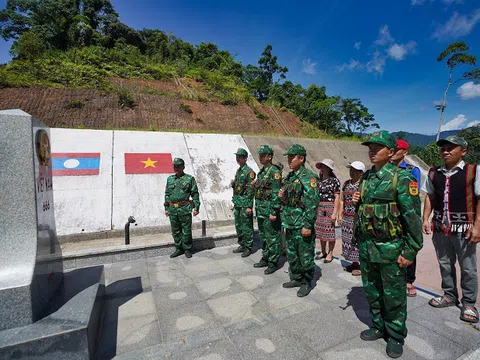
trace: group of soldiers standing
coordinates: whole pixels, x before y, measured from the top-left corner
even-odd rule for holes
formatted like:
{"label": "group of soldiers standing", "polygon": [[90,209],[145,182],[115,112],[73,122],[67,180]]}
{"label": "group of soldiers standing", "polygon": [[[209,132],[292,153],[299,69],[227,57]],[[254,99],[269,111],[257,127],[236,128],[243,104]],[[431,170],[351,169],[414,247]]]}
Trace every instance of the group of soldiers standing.
{"label": "group of soldiers standing", "polygon": [[[421,208],[418,181],[409,170],[395,163],[394,154],[401,148],[393,136],[385,131],[374,132],[362,145],[368,146],[368,154],[373,166],[362,175],[359,182],[359,190],[353,194],[353,202],[355,206],[354,237],[359,249],[362,282],[370,310],[373,326],[359,335],[364,341],[371,341],[381,338],[387,340],[386,353],[393,358],[401,357],[407,331],[406,268],[412,264],[423,245]],[[253,241],[253,210],[254,204],[262,246],[262,258],[254,265],[255,269],[265,267],[265,275],[272,274],[279,268],[278,262],[282,253],[281,228],[285,231],[286,254],[289,267],[290,281],[283,283],[284,288],[299,288],[296,296],[303,297],[311,293],[314,276],[315,224],[320,199],[318,189],[319,177],[305,166],[307,154],[305,147],[294,143],[286,153],[290,170],[286,177],[282,178],[282,167],[272,163],[274,152],[271,146],[262,145],[258,151],[261,169],[257,175],[247,164],[248,152],[240,147],[235,154],[239,167],[232,182],[235,223],[239,246],[232,251],[244,257],[251,256]],[[191,212],[197,216],[200,203],[195,179],[183,172],[184,166],[183,159],[174,159],[175,174],[168,178],[165,199],[165,214],[170,218],[176,249],[171,258],[185,253],[185,257],[191,257]],[[466,152],[466,144],[455,138],[438,141],[446,166],[438,169],[450,176],[456,176],[446,172],[454,162],[462,166],[461,158]],[[452,227],[451,222],[440,220],[449,226],[441,226],[451,238],[451,231],[467,229],[457,236],[474,245],[480,241],[480,220],[473,225],[465,220]],[[438,182],[433,176],[429,183],[427,205],[436,203],[436,211],[440,214],[446,200],[448,209],[448,195],[433,190],[444,182],[448,185],[448,178],[439,178]],[[478,313],[474,306],[476,300],[467,301],[476,294],[476,283],[473,278],[470,298],[466,297],[461,319],[471,322],[478,322]],[[429,303],[435,307],[444,307],[456,304],[455,283],[447,289],[444,280],[445,296],[432,299]],[[471,194],[467,200],[480,195],[480,179],[473,174],[465,181]],[[450,268],[443,266],[437,249],[443,278],[452,277]],[[428,234],[430,207],[423,218],[423,232]],[[467,220],[475,218],[473,209]],[[468,255],[475,261],[473,249]],[[455,257],[454,251],[448,259]]]}

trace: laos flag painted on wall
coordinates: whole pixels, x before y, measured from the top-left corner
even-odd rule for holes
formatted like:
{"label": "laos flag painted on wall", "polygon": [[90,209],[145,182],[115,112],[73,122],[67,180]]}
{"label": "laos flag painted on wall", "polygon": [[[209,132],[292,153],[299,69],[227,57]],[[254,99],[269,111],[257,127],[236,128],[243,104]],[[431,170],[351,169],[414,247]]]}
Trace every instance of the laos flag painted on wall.
{"label": "laos flag painted on wall", "polygon": [[75,176],[98,175],[100,168],[100,153],[52,153],[52,168],[53,176]]}

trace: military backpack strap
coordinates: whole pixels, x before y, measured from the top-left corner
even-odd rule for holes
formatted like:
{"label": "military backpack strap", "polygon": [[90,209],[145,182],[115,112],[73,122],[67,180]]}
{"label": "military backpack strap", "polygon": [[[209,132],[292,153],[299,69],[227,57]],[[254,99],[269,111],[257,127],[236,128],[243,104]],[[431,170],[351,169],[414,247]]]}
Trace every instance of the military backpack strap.
{"label": "military backpack strap", "polygon": [[397,168],[393,177],[392,183],[394,199],[396,200],[397,198],[397,194],[398,176],[398,168]]}
{"label": "military backpack strap", "polygon": [[465,164],[466,180],[466,192],[467,218],[469,224],[473,224],[474,220],[475,213],[476,207],[476,198],[474,192],[474,181],[475,181],[477,165],[475,164]]}

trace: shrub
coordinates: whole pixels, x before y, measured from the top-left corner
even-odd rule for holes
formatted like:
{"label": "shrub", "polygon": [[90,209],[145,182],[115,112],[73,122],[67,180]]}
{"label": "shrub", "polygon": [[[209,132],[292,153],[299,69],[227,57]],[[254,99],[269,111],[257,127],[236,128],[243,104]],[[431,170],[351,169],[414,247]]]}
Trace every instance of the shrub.
{"label": "shrub", "polygon": [[121,88],[118,88],[117,91],[116,90],[119,99],[119,103],[122,108],[126,107],[129,108],[133,108],[135,105],[135,103],[133,95],[129,90]]}
{"label": "shrub", "polygon": [[64,107],[66,109],[72,109],[79,108],[83,108],[85,104],[84,101],[86,100],[80,100],[76,99],[78,100],[72,100],[65,104]]}
{"label": "shrub", "polygon": [[182,103],[180,105],[181,109],[188,113],[192,114],[193,112],[193,111],[190,106],[190,105]]}

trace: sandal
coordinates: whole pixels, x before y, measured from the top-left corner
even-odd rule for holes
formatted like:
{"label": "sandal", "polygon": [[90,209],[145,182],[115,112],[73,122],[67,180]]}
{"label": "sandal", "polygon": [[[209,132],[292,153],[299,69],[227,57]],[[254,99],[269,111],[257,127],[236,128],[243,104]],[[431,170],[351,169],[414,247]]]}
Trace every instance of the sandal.
{"label": "sandal", "polygon": [[351,272],[355,270],[355,269],[359,269],[360,268],[359,263],[351,263],[351,264],[345,267],[344,266],[344,271]]}
{"label": "sandal", "polygon": [[456,306],[458,305],[458,301],[452,301],[447,298],[444,296],[439,296],[431,299],[428,303],[430,305],[436,308],[443,308],[447,307]]}
{"label": "sandal", "polygon": [[415,297],[417,295],[417,291],[415,287],[413,284],[407,283],[407,288],[406,292],[408,297]]}
{"label": "sandal", "polygon": [[356,269],[352,271],[352,276],[359,276],[361,275],[361,271],[360,269]]}
{"label": "sandal", "polygon": [[[475,307],[471,306],[463,306],[461,312],[460,319],[466,322],[471,323],[478,323],[479,321],[479,315],[478,311]],[[469,318],[465,317],[467,316],[471,317]]]}

